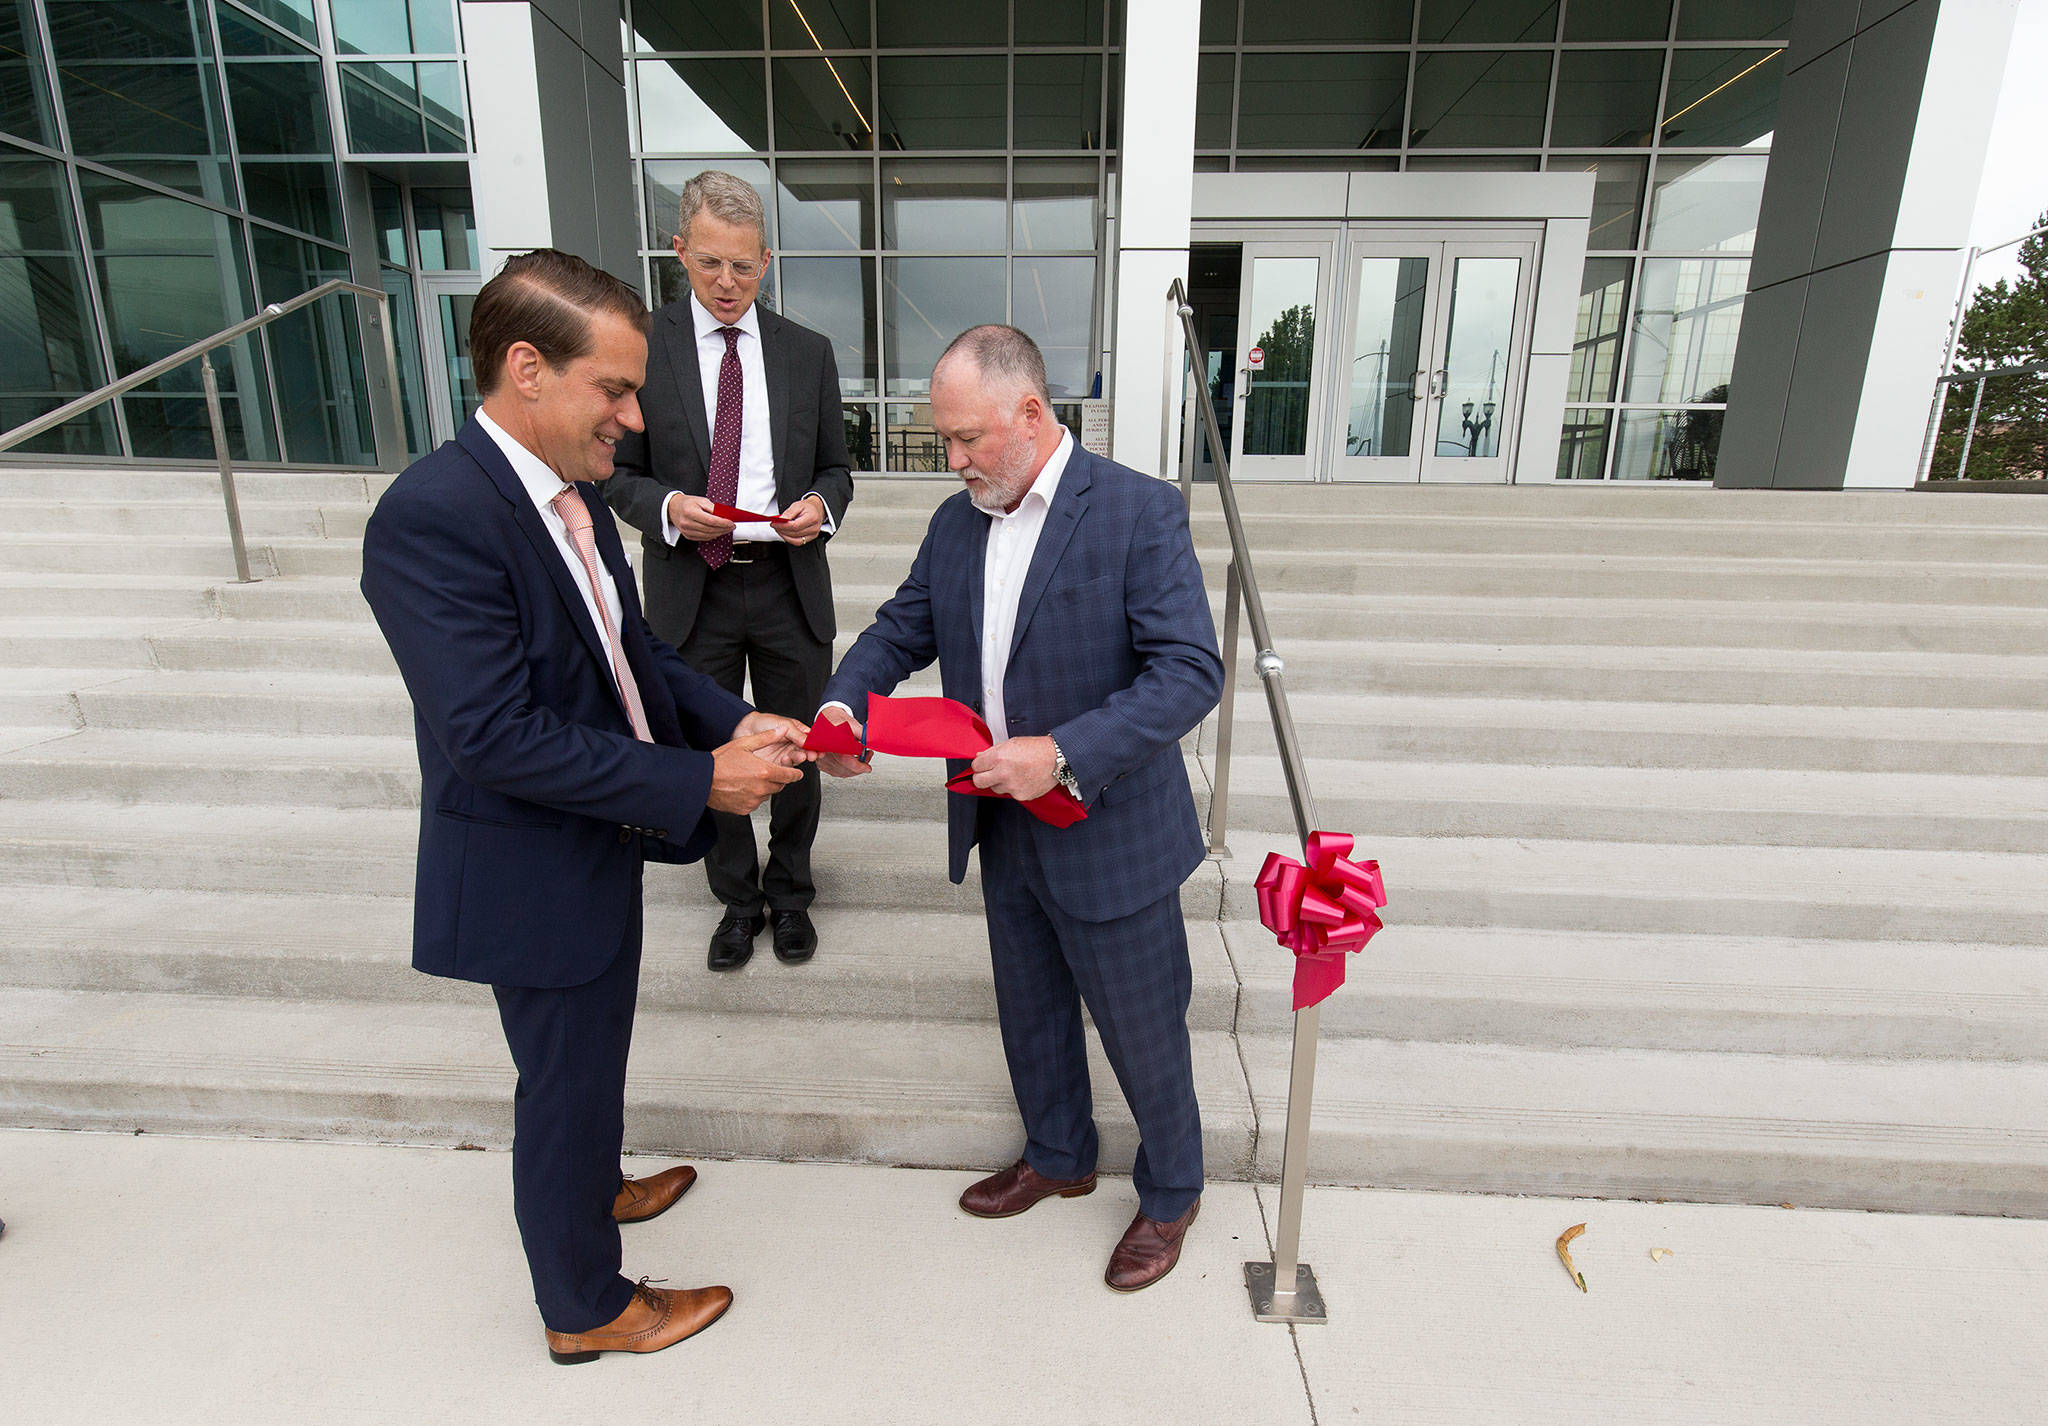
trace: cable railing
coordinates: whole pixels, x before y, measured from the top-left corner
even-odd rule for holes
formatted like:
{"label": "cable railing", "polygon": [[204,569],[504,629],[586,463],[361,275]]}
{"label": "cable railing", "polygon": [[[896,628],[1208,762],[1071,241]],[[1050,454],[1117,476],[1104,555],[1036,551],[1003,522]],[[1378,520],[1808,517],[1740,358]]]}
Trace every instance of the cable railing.
{"label": "cable railing", "polygon": [[[1204,377],[1208,360],[1193,322],[1194,313],[1181,280],[1172,281],[1166,296],[1183,331],[1194,406],[1199,413],[1231,546],[1231,559],[1226,571],[1222,654],[1226,671],[1219,705],[1207,841],[1212,855],[1227,854],[1226,835],[1240,608],[1250,625],[1255,650],[1254,668],[1263,685],[1295,822],[1305,855],[1317,821],[1306,769],[1284,686],[1284,662],[1275,650],[1229,470],[1227,454]],[[1306,1170],[1320,1006],[1296,1010],[1278,1221],[1271,1261],[1246,1262],[1245,1277],[1256,1319],[1264,1322],[1319,1323],[1327,1321],[1327,1310],[1310,1266],[1299,1259],[1300,1221]],[[1195,443],[1191,440],[1182,465],[1183,495],[1192,505]]]}
{"label": "cable railing", "polygon": [[253,583],[245,540],[217,378],[211,352],[328,296],[346,291],[379,304],[369,320],[381,332],[394,432],[404,432],[399,389],[399,374],[388,294],[382,290],[334,278],[284,302],[267,305],[258,313],[0,435],[0,452],[4,452],[108,401],[156,380],[195,358],[200,361],[202,386],[207,409],[212,443],[219,470],[238,583]]}

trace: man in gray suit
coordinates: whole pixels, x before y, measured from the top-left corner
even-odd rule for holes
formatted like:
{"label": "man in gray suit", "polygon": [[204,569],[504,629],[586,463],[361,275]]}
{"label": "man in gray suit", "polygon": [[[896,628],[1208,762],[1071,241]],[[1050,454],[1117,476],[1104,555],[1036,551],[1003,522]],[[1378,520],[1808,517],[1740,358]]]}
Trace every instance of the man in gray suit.
{"label": "man in gray suit", "polygon": [[[835,361],[828,338],[761,309],[755,301],[770,258],[765,211],[753,186],[714,169],[691,179],[682,190],[675,250],[690,283],[690,296],[661,308],[653,319],[641,406],[646,430],[622,438],[605,496],[616,513],[643,533],[645,610],[651,628],[691,665],[737,695],[750,674],[757,708],[807,719],[817,707],[830,669],[835,617],[825,545],[843,518],[853,493]],[[710,888],[726,909],[709,945],[712,970],[735,970],[751,957],[754,939],[772,921],[776,957],[789,964],[810,960],[818,940],[808,909],[815,895],[809,858],[820,814],[816,767],[805,766],[802,779],[773,796],[766,868],[760,864],[749,818],[719,812],[717,843],[705,860]],[[713,514],[713,504],[789,517],[785,523],[733,522]]]}

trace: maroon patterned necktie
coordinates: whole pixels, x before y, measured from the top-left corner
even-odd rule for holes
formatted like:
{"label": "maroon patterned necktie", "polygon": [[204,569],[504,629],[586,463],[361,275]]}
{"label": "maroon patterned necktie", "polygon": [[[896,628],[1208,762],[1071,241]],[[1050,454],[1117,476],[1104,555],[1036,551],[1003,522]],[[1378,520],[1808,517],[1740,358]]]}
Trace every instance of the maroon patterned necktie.
{"label": "maroon patterned necktie", "polygon": [[[708,471],[707,493],[710,500],[728,505],[737,505],[743,398],[743,373],[736,345],[742,329],[732,326],[718,328],[727,346],[719,368],[715,420]],[[710,569],[722,568],[732,554],[734,541],[730,532],[698,545],[698,551]]]}

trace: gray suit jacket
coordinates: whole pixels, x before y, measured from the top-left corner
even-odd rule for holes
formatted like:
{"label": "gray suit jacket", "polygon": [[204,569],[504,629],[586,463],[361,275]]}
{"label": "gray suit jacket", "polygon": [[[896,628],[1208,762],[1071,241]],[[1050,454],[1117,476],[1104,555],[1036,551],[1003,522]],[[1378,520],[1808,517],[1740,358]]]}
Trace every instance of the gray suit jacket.
{"label": "gray suit jacket", "polygon": [[[711,437],[688,297],[657,310],[650,330],[647,378],[640,395],[645,432],[627,434],[617,445],[614,475],[601,485],[611,509],[642,533],[646,617],[656,636],[680,646],[693,630],[708,568],[687,538],[671,549],[662,539],[662,507],[672,491],[706,495]],[[778,500],[784,506],[814,491],[824,499],[835,527],[844,521],[853,493],[835,361],[828,338],[758,307]],[[837,632],[826,552],[829,535],[789,551],[792,574],[806,622],[818,640],[829,642]]]}

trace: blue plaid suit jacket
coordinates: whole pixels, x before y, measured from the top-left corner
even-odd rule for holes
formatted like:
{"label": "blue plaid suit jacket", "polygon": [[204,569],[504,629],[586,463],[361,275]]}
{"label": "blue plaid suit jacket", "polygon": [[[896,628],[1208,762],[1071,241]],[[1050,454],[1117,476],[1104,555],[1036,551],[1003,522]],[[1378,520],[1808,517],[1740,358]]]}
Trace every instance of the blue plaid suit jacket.
{"label": "blue plaid suit jacket", "polygon": [[[1054,735],[1077,777],[1089,817],[1064,830],[1033,822],[1039,855],[1061,909],[1084,921],[1105,921],[1129,914],[1174,891],[1203,859],[1205,849],[1178,742],[1218,702],[1223,674],[1214,627],[1179,489],[1074,448],[1027,572],[1003,688],[1009,735]],[[843,659],[824,693],[865,720],[867,695],[892,692],[906,676],[938,660],[944,694],[980,710],[984,548],[992,522],[961,491],[936,510],[907,579]],[[963,881],[981,798],[949,794],[949,875]]]}

